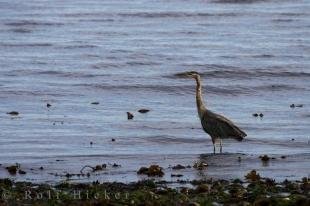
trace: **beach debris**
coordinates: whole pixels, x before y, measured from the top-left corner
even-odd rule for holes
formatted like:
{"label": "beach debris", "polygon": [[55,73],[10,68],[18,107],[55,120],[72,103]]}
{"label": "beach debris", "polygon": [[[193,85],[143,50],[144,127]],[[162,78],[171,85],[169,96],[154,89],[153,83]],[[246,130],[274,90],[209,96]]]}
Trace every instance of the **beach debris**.
{"label": "beach debris", "polygon": [[10,111],[12,112],[7,112],[7,114],[14,116],[15,116],[19,115],[19,112],[15,111]]}
{"label": "beach debris", "polygon": [[182,165],[178,164],[178,165],[172,167],[173,170],[176,170],[185,169],[186,167]]}
{"label": "beach debris", "polygon": [[91,102],[92,105],[99,105],[101,103],[97,102]]}
{"label": "beach debris", "polygon": [[206,168],[208,165],[207,163],[201,162],[195,162],[193,167],[198,170],[202,170]]}
{"label": "beach debris", "polygon": [[12,175],[16,175],[17,171],[19,168],[19,166],[17,165],[14,165],[6,167],[7,171]]}
{"label": "beach debris", "polygon": [[299,108],[303,107],[303,104],[291,104],[290,107],[292,108],[299,107]]}
{"label": "beach debris", "polygon": [[128,112],[127,113],[127,119],[130,120],[134,118],[134,115],[132,113]]}
{"label": "beach debris", "polygon": [[7,171],[12,175],[16,175],[18,171],[19,174],[25,174],[27,173],[20,168],[20,164],[16,163],[17,164],[6,167]]}
{"label": "beach debris", "polygon": [[101,164],[103,165],[96,165],[95,167],[87,165],[84,166],[80,171],[81,174],[83,174],[83,170],[86,168],[91,168],[92,170],[92,172],[102,171],[102,170],[106,169],[107,165],[105,164]]}
{"label": "beach debris", "polygon": [[253,182],[257,181],[261,179],[260,175],[255,171],[257,170],[253,170],[251,171],[247,174],[245,176],[246,179]]}
{"label": "beach debris", "polygon": [[121,165],[116,163],[113,163],[112,166],[112,167],[116,168],[114,167],[121,167]]}
{"label": "beach debris", "polygon": [[270,160],[270,157],[267,155],[262,155],[264,156],[259,156],[260,159],[264,162],[266,162]]}
{"label": "beach debris", "polygon": [[171,177],[182,177],[184,175],[182,174],[171,174]]}
{"label": "beach debris", "polygon": [[150,111],[149,109],[141,109],[137,111],[140,113],[146,113]]}
{"label": "beach debris", "polygon": [[47,108],[51,108],[49,107],[53,106],[49,103],[47,103],[46,106]]}
{"label": "beach debris", "polygon": [[163,168],[158,165],[151,165],[149,168],[145,167],[141,167],[137,172],[137,174],[141,175],[142,174],[149,176],[157,176],[161,177],[164,176]]}

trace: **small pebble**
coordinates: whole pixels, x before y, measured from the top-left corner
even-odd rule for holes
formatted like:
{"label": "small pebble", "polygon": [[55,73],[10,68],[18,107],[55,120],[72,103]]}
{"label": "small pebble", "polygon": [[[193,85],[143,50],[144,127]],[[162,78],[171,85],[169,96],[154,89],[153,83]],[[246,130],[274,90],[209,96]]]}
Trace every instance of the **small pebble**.
{"label": "small pebble", "polygon": [[110,140],[113,142],[116,140],[113,138]]}
{"label": "small pebble", "polygon": [[265,116],[261,113],[258,115],[261,117]]}
{"label": "small pebble", "polygon": [[90,145],[93,145],[93,142],[91,140]]}
{"label": "small pebble", "polygon": [[38,169],[43,170],[44,168],[42,166]]}

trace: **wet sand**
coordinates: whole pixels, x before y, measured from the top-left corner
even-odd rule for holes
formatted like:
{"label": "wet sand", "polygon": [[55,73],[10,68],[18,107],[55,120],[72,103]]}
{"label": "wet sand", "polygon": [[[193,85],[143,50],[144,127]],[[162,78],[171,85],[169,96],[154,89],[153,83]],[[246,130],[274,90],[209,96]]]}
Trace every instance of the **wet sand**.
{"label": "wet sand", "polygon": [[[282,181],[286,179],[295,180],[310,176],[310,154],[308,153],[282,156],[281,154],[269,155],[270,160],[265,162],[260,159],[258,155],[251,155],[231,153],[222,153],[224,154],[178,155],[115,155],[69,157],[39,158],[34,162],[22,162],[20,168],[28,174],[22,174],[10,175],[5,168],[13,164],[2,164],[0,167],[0,177],[8,177],[13,180],[55,184],[61,181],[66,180],[73,182],[91,182],[95,181],[104,182],[121,182],[126,183],[140,181],[138,180],[153,179],[143,175],[136,175],[139,168],[143,166],[158,165],[163,168],[165,175],[154,179],[173,182],[178,186],[179,181],[201,180],[210,178],[231,180],[237,178],[244,179],[244,174],[252,170],[256,170],[264,176],[278,181]],[[89,176],[86,175],[82,176],[80,170],[86,165],[93,166],[107,164],[106,168],[100,171],[94,172],[89,168],[85,168],[82,173],[86,174],[89,173]],[[196,162],[202,162],[209,165],[202,170],[198,170],[192,167]],[[172,169],[172,167],[179,164],[185,166],[191,166],[191,168],[176,170]],[[178,174],[182,177],[172,177],[171,174]],[[65,175],[70,174],[70,176]]]}

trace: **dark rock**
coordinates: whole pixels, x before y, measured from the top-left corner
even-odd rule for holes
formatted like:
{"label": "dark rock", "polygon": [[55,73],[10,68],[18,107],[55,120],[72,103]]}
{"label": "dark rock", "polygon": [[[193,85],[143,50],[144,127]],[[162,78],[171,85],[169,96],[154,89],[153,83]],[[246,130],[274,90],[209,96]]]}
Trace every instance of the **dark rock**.
{"label": "dark rock", "polygon": [[186,167],[182,165],[178,164],[178,165],[172,167],[172,169],[176,170],[185,169]]}
{"label": "dark rock", "polygon": [[18,172],[18,173],[23,175],[27,173],[26,172],[20,169]]}
{"label": "dark rock", "polygon": [[121,165],[115,163],[111,166],[114,167],[121,167]]}
{"label": "dark rock", "polygon": [[44,169],[42,165],[39,169],[42,170]]}
{"label": "dark rock", "polygon": [[134,118],[134,115],[132,113],[128,112],[127,113],[127,119],[130,120]]}
{"label": "dark rock", "polygon": [[208,166],[208,164],[203,162],[196,162],[193,167],[198,170],[202,170]]}
{"label": "dark rock", "polygon": [[268,155],[264,155],[259,157],[262,161],[266,162],[270,160],[270,157]]}
{"label": "dark rock", "polygon": [[13,111],[6,113],[13,116],[15,116],[19,115],[19,112],[16,111]]}
{"label": "dark rock", "polygon": [[12,175],[16,175],[18,168],[18,166],[16,165],[11,165],[13,166],[6,167],[7,171]]}
{"label": "dark rock", "polygon": [[303,107],[303,104],[291,104],[290,107],[292,108],[299,107],[299,108]]}
{"label": "dark rock", "polygon": [[259,116],[262,117],[264,116],[263,113],[260,113]]}
{"label": "dark rock", "polygon": [[53,105],[50,104],[48,102],[46,106],[49,108]]}
{"label": "dark rock", "polygon": [[137,174],[140,174],[138,175],[143,174],[149,176],[157,176],[161,177],[164,176],[164,173],[162,168],[157,165],[152,165],[148,168],[146,167],[142,167],[138,170]]}
{"label": "dark rock", "polygon": [[116,140],[113,138],[110,140],[113,142]]}
{"label": "dark rock", "polygon": [[95,105],[99,105],[101,103],[97,102],[93,102],[90,104]]}
{"label": "dark rock", "polygon": [[196,189],[196,193],[204,193],[209,192],[210,188],[208,184],[200,184],[202,185],[198,185]]}
{"label": "dark rock", "polygon": [[287,157],[283,155],[282,154],[281,159],[285,159]]}
{"label": "dark rock", "polygon": [[245,177],[246,179],[253,182],[257,181],[261,179],[260,175],[255,171],[257,170],[252,170],[252,171],[248,173]]}
{"label": "dark rock", "polygon": [[103,165],[97,165],[93,168],[93,172],[98,171],[100,171],[106,168],[106,164],[101,164]]}
{"label": "dark rock", "polygon": [[137,111],[141,113],[146,113],[150,111],[151,110],[145,109],[141,109]]}
{"label": "dark rock", "polygon": [[252,114],[252,116],[256,117],[260,116],[256,113]]}
{"label": "dark rock", "polygon": [[171,177],[182,177],[184,175],[180,174],[171,174]]}

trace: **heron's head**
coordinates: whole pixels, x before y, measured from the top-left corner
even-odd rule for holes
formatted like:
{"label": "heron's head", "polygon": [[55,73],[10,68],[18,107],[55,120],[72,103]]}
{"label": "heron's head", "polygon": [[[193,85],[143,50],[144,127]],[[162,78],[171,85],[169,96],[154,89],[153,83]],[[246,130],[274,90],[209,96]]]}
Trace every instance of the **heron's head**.
{"label": "heron's head", "polygon": [[191,72],[187,72],[186,75],[187,77],[196,79],[200,78],[200,76],[198,72],[194,71],[189,71]]}

